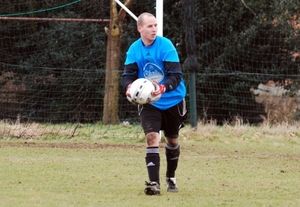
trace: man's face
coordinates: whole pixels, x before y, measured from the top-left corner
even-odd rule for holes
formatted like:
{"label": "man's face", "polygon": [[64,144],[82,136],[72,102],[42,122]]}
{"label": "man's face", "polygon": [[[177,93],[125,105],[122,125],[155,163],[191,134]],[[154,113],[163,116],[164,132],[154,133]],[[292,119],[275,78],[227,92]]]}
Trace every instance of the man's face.
{"label": "man's face", "polygon": [[151,43],[155,40],[157,32],[157,22],[155,17],[151,16],[144,16],[143,19],[143,23],[142,25],[138,25],[138,30],[141,36],[141,37],[145,44]]}

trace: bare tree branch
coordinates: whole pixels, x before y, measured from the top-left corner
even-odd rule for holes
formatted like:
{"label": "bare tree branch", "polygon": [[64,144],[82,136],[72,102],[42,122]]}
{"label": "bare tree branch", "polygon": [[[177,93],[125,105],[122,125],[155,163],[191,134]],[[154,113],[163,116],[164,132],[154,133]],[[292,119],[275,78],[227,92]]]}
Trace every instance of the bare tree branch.
{"label": "bare tree branch", "polygon": [[[118,15],[118,21],[123,21],[126,15],[126,11],[122,8],[121,8]],[[124,6],[126,6],[128,8],[136,1],[134,0],[126,0],[126,3],[125,1]]]}
{"label": "bare tree branch", "polygon": [[241,0],[241,1],[246,8],[249,9],[256,17],[256,15],[252,9],[246,4],[244,0]]}

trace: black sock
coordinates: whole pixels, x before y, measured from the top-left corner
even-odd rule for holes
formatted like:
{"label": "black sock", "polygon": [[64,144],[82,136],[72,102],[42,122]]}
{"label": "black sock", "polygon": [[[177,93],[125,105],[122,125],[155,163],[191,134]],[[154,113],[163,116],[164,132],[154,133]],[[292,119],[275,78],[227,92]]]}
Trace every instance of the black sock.
{"label": "black sock", "polygon": [[160,163],[159,148],[157,147],[148,147],[147,150],[145,159],[148,172],[148,176],[150,181],[154,181],[158,183],[159,185],[160,181],[159,175]]}
{"label": "black sock", "polygon": [[166,173],[166,177],[175,177],[175,172],[177,168],[179,159],[180,151],[180,146],[179,144],[174,147],[172,147],[167,144],[166,144],[165,148],[166,152],[167,169]]}

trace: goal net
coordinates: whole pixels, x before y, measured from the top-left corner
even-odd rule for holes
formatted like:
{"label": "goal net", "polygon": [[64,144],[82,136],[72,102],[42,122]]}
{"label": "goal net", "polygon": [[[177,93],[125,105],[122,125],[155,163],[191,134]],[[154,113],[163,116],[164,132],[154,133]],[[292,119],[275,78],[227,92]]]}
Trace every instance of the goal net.
{"label": "goal net", "polygon": [[[107,37],[104,28],[109,26],[110,16],[110,0],[48,0],[44,1],[34,0],[27,1],[5,0],[0,3],[0,137],[73,137],[84,137],[88,134],[95,139],[113,137],[130,137],[134,138],[143,136],[141,129],[131,126],[140,123],[136,107],[127,101],[119,83],[119,90],[118,115],[119,123],[112,126],[106,126],[101,123],[103,112],[103,101],[105,93],[105,76]],[[188,112],[195,113],[199,121],[216,120],[217,124],[230,123],[245,123],[256,124],[265,122],[274,123],[298,121],[299,93],[300,51],[299,46],[300,40],[299,33],[300,23],[299,14],[300,8],[296,0],[265,1],[259,0],[249,2],[232,0],[220,1],[203,0],[194,2],[195,54],[200,66],[195,72],[185,68],[183,76],[188,89],[187,102],[189,108],[190,92],[190,75],[194,73],[196,78],[196,108]],[[188,41],[186,37],[186,26],[189,20],[185,18],[185,1],[173,0],[164,2],[164,36],[170,38],[176,47],[183,63],[187,56]],[[120,65],[122,66],[128,46],[139,37],[134,20],[128,14],[124,21],[122,37]],[[146,11],[155,13],[155,0],[134,1],[129,8],[136,15]],[[123,70],[121,66],[118,70],[121,76]],[[122,9],[117,5],[117,10]]]}

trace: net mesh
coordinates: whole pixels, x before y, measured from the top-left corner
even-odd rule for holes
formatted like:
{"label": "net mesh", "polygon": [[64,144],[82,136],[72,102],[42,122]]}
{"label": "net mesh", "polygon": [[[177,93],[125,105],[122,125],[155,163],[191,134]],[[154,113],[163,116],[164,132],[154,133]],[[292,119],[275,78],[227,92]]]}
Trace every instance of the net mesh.
{"label": "net mesh", "polygon": [[[0,126],[0,137],[36,137],[40,138],[63,137],[88,137],[96,139],[113,137],[130,138],[142,137],[136,106],[129,103],[123,94],[121,86],[117,82],[120,93],[118,101],[118,123],[114,125],[105,125],[101,123],[104,106],[107,45],[108,41],[105,29],[109,27],[110,11],[110,2],[102,0],[65,0],[29,1],[5,0],[0,2]],[[189,109],[189,113],[197,113],[198,120],[208,120],[215,119],[220,123],[241,120],[248,123],[291,121],[298,121],[299,69],[299,7],[296,1],[253,1],[247,4],[243,1],[238,2],[229,0],[225,2],[203,0],[195,2],[194,26],[195,32],[195,54],[199,63],[198,71],[184,70],[184,78],[188,87],[187,102],[189,107],[191,81],[190,74],[194,73],[196,77],[196,109]],[[170,38],[176,47],[183,63],[187,55],[186,23],[183,21],[185,1],[164,1],[164,36]],[[123,64],[128,46],[138,37],[135,20],[128,15],[124,19],[122,38],[120,65]],[[147,11],[155,14],[155,0],[135,1],[130,8],[136,15]],[[121,75],[122,66],[116,71]],[[118,11],[122,8],[117,5]]]}

